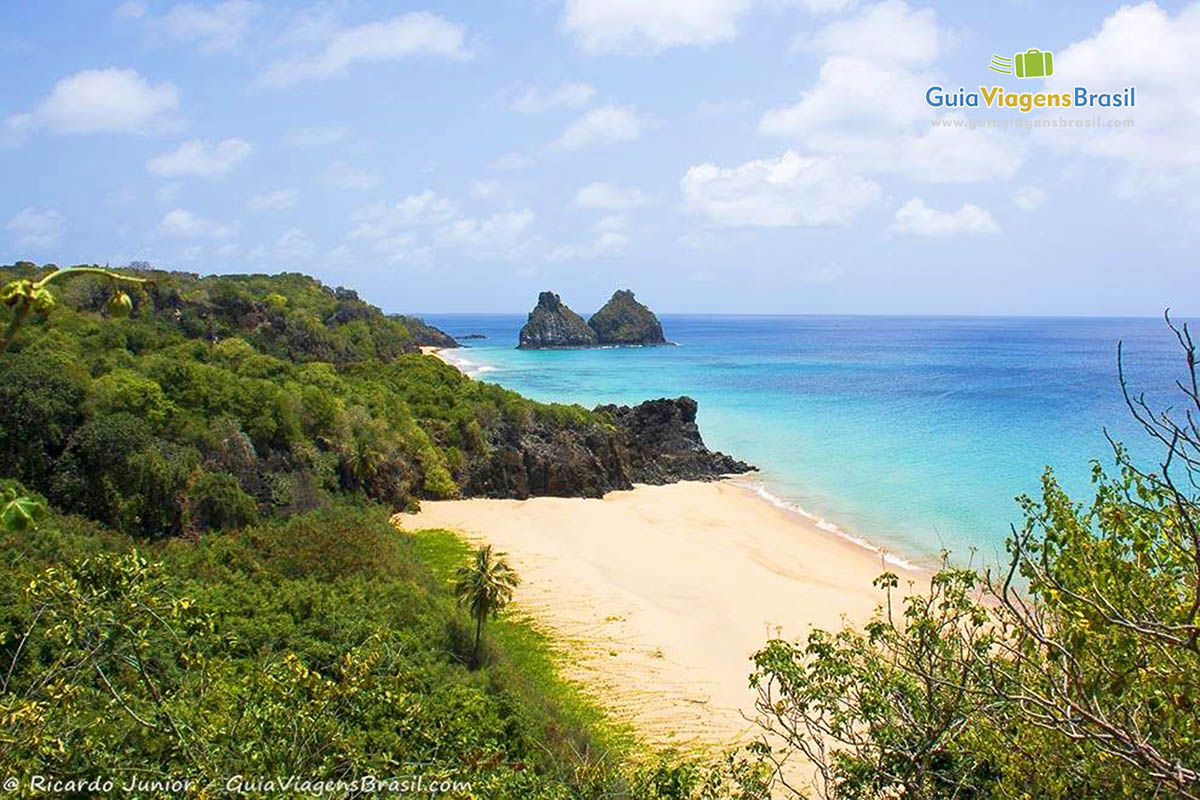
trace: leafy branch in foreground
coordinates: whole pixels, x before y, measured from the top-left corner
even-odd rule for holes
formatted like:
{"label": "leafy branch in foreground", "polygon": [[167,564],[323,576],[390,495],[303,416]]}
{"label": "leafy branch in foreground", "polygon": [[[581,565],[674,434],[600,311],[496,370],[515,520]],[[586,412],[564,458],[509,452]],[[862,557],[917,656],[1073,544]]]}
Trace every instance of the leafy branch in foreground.
{"label": "leafy branch in foreground", "polygon": [[21,279],[9,283],[0,288],[0,302],[13,309],[13,315],[6,330],[0,337],[0,352],[4,351],[22,325],[31,314],[48,315],[53,309],[56,302],[48,287],[54,281],[79,275],[96,275],[110,279],[114,292],[105,306],[111,316],[121,318],[128,317],[133,309],[132,297],[117,286],[120,282],[141,285],[148,283],[147,279],[123,275],[105,268],[78,266],[53,271],[39,280]]}
{"label": "leafy branch in foreground", "polygon": [[904,598],[901,616],[891,610],[895,576],[882,577],[889,601],[866,630],[815,631],[805,645],[773,640],[756,657],[757,708],[765,735],[757,748],[780,790],[803,795],[788,760],[800,756],[815,765],[815,785],[824,798],[1088,798],[1122,796],[1200,798],[1200,432],[1195,349],[1188,328],[1168,320],[1186,356],[1187,377],[1176,384],[1187,399],[1185,410],[1154,412],[1143,396],[1129,393],[1121,364],[1121,386],[1134,417],[1166,451],[1154,470],[1143,470],[1115,440],[1115,476],[1093,466],[1094,497],[1088,505],[1073,502],[1049,470],[1043,478],[1041,499],[1021,498],[1026,520],[1008,539],[1009,565],[999,576],[943,567],[927,585]]}
{"label": "leafy branch in foreground", "polygon": [[0,530],[23,531],[34,526],[46,513],[46,506],[40,499],[28,496],[14,486],[6,486],[0,489]]}

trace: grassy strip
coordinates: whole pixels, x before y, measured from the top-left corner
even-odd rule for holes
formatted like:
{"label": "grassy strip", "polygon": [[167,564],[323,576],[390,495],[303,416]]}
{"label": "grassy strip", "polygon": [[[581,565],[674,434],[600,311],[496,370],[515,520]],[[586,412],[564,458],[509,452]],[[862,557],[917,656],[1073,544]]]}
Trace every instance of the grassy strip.
{"label": "grassy strip", "polygon": [[[571,739],[590,743],[596,751],[578,754],[586,764],[605,759],[612,766],[640,753],[635,734],[629,725],[612,719],[603,709],[585,695],[578,684],[563,677],[561,667],[571,654],[527,616],[515,616],[510,613],[489,622],[485,628],[485,640],[490,640],[490,652],[511,686],[518,687],[525,700],[557,710],[553,716],[575,733]],[[455,569],[468,562],[473,546],[456,532],[440,529],[409,531],[418,555],[439,583],[446,585],[453,583]]]}

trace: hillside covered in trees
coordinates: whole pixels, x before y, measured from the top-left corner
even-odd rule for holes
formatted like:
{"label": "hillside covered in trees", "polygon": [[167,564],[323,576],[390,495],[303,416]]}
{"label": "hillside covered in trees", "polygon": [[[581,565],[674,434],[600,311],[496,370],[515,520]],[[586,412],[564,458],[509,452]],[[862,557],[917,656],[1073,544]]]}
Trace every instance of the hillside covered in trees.
{"label": "hillside covered in trees", "polygon": [[[702,787],[700,768],[674,757],[634,761],[633,739],[560,680],[550,644],[526,623],[502,619],[491,623],[477,653],[472,620],[449,589],[455,568],[469,560],[467,546],[447,532],[402,533],[388,520],[394,510],[471,490],[471,467],[545,437],[568,449],[593,437],[624,443],[621,408],[603,412],[534,403],[499,387],[478,383],[417,350],[430,330],[411,318],[389,318],[354,295],[299,275],[218,277],[122,270],[154,282],[134,288],[95,274],[75,274],[39,295],[35,279],[50,273],[22,264],[0,270],[10,302],[0,308],[6,346],[0,353],[0,771],[25,782],[47,775],[58,782],[39,791],[56,796],[226,794],[230,776],[324,782],[337,795],[391,791],[480,798],[683,797]],[[275,784],[252,789],[256,796],[294,796],[312,789]],[[38,312],[20,320],[24,298],[35,298]],[[697,458],[691,439],[678,445]]]}
{"label": "hillside covered in trees", "polygon": [[[670,401],[645,413],[535,403],[498,386],[472,381],[438,360],[419,355],[419,344],[443,342],[446,335],[410,317],[389,318],[348,289],[331,289],[301,274],[201,277],[141,269],[129,273],[151,281],[130,292],[130,318],[116,318],[104,308],[113,288],[103,276],[82,275],[57,285],[54,313],[31,318],[0,361],[0,472],[47,496],[57,506],[134,534],[157,537],[224,529],[319,508],[339,493],[355,494],[400,509],[424,499],[472,495],[519,497],[541,494],[596,496],[639,480],[653,482],[712,477],[748,467],[704,448],[695,425],[695,403]],[[0,283],[44,273],[28,263],[0,269]]]}

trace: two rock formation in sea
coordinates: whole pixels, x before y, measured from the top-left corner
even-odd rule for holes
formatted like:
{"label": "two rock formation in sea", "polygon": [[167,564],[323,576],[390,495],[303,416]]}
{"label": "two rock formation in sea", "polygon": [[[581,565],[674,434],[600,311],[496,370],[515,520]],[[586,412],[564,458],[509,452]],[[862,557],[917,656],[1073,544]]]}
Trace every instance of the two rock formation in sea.
{"label": "two rock formation in sea", "polygon": [[607,303],[586,322],[562,302],[558,295],[549,291],[541,292],[536,305],[519,334],[519,349],[531,349],[582,348],[609,345],[663,345],[668,343],[664,337],[661,323],[649,308],[637,301],[631,290],[617,290]]}

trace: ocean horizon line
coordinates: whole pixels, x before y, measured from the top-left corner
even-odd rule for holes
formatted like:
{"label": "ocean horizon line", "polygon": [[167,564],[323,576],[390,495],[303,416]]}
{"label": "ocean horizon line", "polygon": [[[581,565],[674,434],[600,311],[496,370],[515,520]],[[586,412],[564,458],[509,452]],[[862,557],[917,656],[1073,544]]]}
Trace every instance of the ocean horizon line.
{"label": "ocean horizon line", "polygon": [[[1037,314],[1015,313],[974,314],[925,313],[890,312],[886,313],[862,312],[795,312],[677,311],[656,311],[656,315],[663,318],[792,319],[830,319],[851,318],[855,319],[984,320],[1076,320],[1095,321],[1118,320],[1163,320],[1163,313],[1149,314]],[[419,317],[431,316],[452,318],[457,317],[489,317],[500,318],[525,316],[529,311],[440,311],[428,310],[410,311],[388,310],[386,314],[403,314]],[[1200,312],[1193,314],[1176,314],[1172,311],[1171,319],[1187,323],[1200,321]]]}

